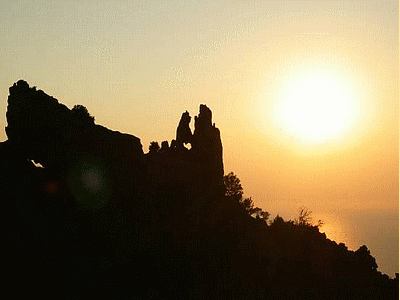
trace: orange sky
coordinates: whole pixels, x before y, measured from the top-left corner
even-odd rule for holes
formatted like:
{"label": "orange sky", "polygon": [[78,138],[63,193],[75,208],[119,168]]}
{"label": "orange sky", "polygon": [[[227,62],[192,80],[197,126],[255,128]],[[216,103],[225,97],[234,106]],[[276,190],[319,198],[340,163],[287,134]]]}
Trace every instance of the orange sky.
{"label": "orange sky", "polygon": [[[246,195],[274,216],[278,213],[286,219],[294,218],[299,207],[304,205],[312,211],[315,217],[325,219],[328,237],[344,240],[352,250],[364,244],[369,246],[381,270],[392,276],[398,271],[399,118],[398,95],[398,1],[213,1],[124,1],[67,1],[0,1],[0,81],[1,109],[0,127],[4,127],[8,87],[18,80],[23,79],[52,95],[71,108],[75,104],[84,104],[96,118],[96,122],[112,129],[133,134],[141,139],[146,152],[150,141],[173,140],[181,113],[188,110],[194,117],[201,102],[212,108],[214,121],[221,131],[224,150],[225,173],[234,171],[241,180]],[[323,78],[328,82],[335,82],[345,89],[352,108],[342,129],[318,139],[308,139],[296,128],[290,128],[293,120],[285,119],[283,109],[290,90],[297,82],[312,82],[311,78]],[[315,94],[332,106],[327,112],[315,112],[322,121],[330,117],[336,102],[328,85]],[[297,91],[293,101],[308,101],[309,95]],[[302,110],[299,114],[308,120],[311,116]],[[0,140],[6,140],[5,131],[0,130]]]}

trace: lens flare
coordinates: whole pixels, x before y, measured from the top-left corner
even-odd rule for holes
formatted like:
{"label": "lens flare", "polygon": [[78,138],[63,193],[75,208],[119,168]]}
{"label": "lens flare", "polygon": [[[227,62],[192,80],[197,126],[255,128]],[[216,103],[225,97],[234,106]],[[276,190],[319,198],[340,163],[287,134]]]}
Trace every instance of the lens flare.
{"label": "lens flare", "polygon": [[78,161],[70,171],[69,180],[69,186],[74,197],[78,203],[85,206],[98,207],[104,206],[109,200],[111,196],[111,186],[106,165],[101,159],[91,156],[85,156]]}
{"label": "lens flare", "polygon": [[103,181],[103,177],[99,169],[98,169],[94,167],[83,173],[82,178],[83,184],[90,190],[95,193],[100,191],[102,189]]}

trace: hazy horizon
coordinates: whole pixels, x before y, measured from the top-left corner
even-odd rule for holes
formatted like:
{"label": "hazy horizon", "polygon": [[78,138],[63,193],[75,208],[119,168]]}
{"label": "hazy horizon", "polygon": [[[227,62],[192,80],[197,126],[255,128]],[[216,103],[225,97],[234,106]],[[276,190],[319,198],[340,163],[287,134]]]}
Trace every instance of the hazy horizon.
{"label": "hazy horizon", "polygon": [[[278,214],[285,219],[294,219],[300,206],[307,206],[315,220],[321,219],[326,223],[322,228],[330,239],[345,243],[352,251],[365,244],[376,259],[380,270],[393,278],[399,267],[399,193],[398,18],[398,1],[285,1],[114,1],[0,1],[0,50],[1,94],[0,141],[7,140],[5,133],[8,88],[21,78],[72,108],[76,103],[86,106],[99,125],[138,136],[146,153],[150,142],[174,139],[181,114],[188,109],[191,116],[197,115],[201,102],[213,110],[213,121],[220,130],[224,151],[225,174],[232,171],[240,178],[246,196],[250,196],[258,206],[271,213],[271,219]],[[310,115],[301,108],[316,106],[307,102],[310,98],[327,100],[322,110]]]}

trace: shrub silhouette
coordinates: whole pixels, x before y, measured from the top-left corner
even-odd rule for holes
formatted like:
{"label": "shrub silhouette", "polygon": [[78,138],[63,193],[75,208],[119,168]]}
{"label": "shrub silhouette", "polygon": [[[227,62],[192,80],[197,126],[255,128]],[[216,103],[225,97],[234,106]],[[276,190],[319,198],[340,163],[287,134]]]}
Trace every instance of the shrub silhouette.
{"label": "shrub silhouette", "polygon": [[95,120],[95,118],[89,114],[89,113],[86,107],[82,105],[75,105],[72,109],[71,111],[72,115],[80,124],[85,125],[93,125]]}
{"label": "shrub silhouette", "polygon": [[149,150],[151,153],[156,152],[158,152],[160,150],[160,146],[159,146],[158,142],[153,141],[150,143]]}

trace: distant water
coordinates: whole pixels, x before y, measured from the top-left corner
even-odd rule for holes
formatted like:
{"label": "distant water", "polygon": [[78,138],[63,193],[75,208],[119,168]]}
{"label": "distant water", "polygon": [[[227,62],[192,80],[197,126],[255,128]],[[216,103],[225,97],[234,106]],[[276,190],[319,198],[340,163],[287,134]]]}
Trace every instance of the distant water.
{"label": "distant water", "polygon": [[315,220],[322,219],[325,223],[321,229],[321,232],[325,232],[328,238],[338,243],[342,242],[351,250],[357,250],[361,245],[366,245],[371,252],[371,255],[375,258],[378,265],[378,270],[388,275],[393,278],[395,272],[399,272],[399,213],[398,209],[380,209],[358,210],[343,209],[330,212],[326,212],[312,215]]}

